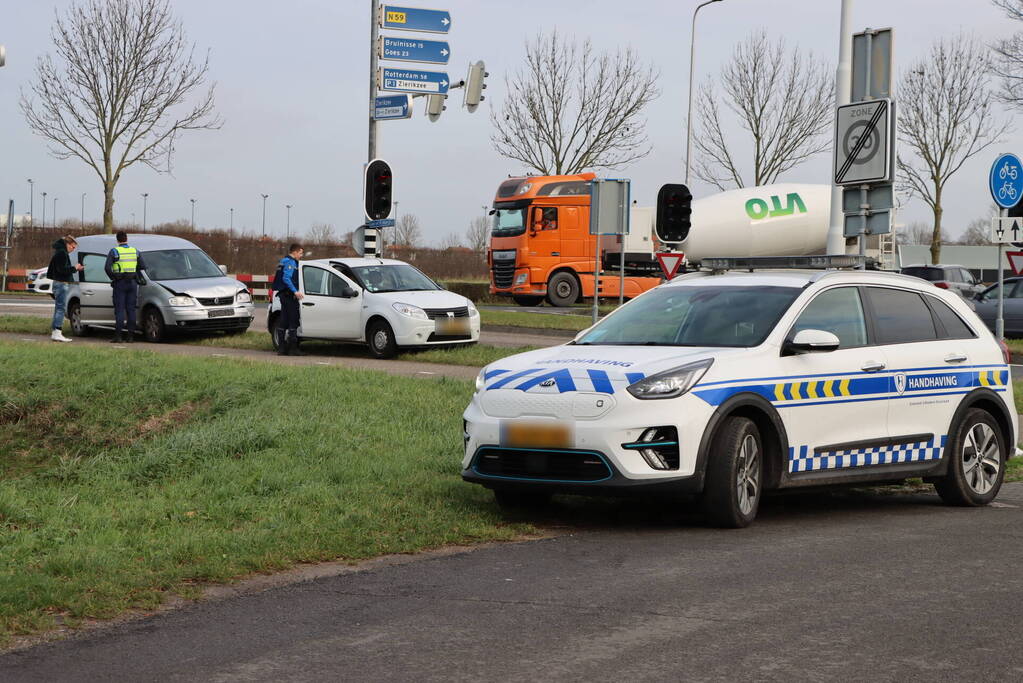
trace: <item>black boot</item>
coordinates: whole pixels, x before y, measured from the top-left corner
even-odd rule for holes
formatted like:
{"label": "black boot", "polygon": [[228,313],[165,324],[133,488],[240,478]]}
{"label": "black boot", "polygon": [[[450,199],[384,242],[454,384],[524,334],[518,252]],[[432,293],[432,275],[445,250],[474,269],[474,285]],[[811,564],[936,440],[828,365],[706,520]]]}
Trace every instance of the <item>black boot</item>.
{"label": "black boot", "polygon": [[134,332],[135,331],[131,330],[126,332],[124,339],[125,344],[126,343],[133,343],[134,341]]}
{"label": "black boot", "polygon": [[110,340],[110,343],[122,343],[122,339],[120,334],[119,333],[115,333],[114,337]]}
{"label": "black boot", "polygon": [[289,355],[289,336],[287,330],[276,329],[274,333],[277,341],[277,354],[282,356]]}
{"label": "black boot", "polygon": [[304,356],[308,355],[299,349],[299,340],[296,332],[289,336],[288,355],[293,356]]}

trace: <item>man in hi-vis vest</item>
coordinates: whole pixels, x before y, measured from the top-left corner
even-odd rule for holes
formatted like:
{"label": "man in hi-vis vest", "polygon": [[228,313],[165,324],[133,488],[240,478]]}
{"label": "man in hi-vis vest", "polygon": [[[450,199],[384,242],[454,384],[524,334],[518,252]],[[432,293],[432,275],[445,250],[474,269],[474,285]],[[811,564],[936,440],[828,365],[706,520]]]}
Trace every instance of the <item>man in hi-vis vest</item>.
{"label": "man in hi-vis vest", "polygon": [[129,246],[126,233],[120,230],[116,235],[117,246],[110,251],[105,262],[105,273],[111,278],[112,284],[115,319],[115,335],[110,343],[133,342],[135,328],[138,286],[137,282],[138,272],[146,268],[141,254],[136,248]]}

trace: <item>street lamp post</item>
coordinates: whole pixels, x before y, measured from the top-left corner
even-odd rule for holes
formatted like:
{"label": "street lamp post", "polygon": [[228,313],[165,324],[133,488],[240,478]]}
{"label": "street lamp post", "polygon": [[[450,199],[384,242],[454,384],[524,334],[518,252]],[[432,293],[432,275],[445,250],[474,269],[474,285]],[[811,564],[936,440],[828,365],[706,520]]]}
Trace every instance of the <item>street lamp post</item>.
{"label": "street lamp post", "polygon": [[229,210],[229,221],[230,229],[233,235],[233,218],[234,210],[232,206]]}
{"label": "street lamp post", "polygon": [[692,125],[691,119],[694,83],[695,35],[695,28],[698,11],[703,7],[722,0],[707,0],[695,8],[692,19],[691,30],[691,46],[689,78],[689,85],[687,119],[686,146],[686,162],[685,183],[688,187],[690,181],[691,159],[691,147]]}
{"label": "street lamp post", "polygon": [[262,237],[266,238],[266,201],[270,195],[266,194],[260,194],[263,200],[262,211]]}
{"label": "street lamp post", "polygon": [[80,227],[84,229],[84,220],[85,198],[87,193],[82,192],[81,197],[81,204]]}
{"label": "street lamp post", "polygon": [[293,205],[289,204],[286,204],[286,237],[290,239],[290,211]]}
{"label": "street lamp post", "polygon": [[34,180],[30,178],[26,180],[30,186],[30,210],[29,214],[30,224],[31,228],[34,224]]}
{"label": "street lamp post", "polygon": [[52,216],[53,226],[56,227],[57,223],[57,205],[58,197],[55,196],[53,199],[53,211]]}
{"label": "street lamp post", "polygon": [[47,192],[43,191],[42,194],[43,205],[42,210],[42,226],[46,228],[46,204]]}
{"label": "street lamp post", "polygon": [[193,232],[195,229],[195,207],[196,199],[193,198],[189,200],[191,203],[191,226]]}
{"label": "street lamp post", "polygon": [[147,225],[147,202],[149,193],[142,193],[141,195],[143,199],[143,220],[142,231],[146,233]]}

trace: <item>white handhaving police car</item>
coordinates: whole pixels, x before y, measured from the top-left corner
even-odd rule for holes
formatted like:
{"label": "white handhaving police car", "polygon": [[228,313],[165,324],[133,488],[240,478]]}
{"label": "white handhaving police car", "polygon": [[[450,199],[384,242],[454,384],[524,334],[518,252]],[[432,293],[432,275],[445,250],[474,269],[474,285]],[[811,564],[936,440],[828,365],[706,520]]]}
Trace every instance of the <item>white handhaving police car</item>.
{"label": "white handhaving police car", "polygon": [[[399,260],[370,258],[333,258],[299,261],[299,288],[304,294],[301,304],[299,339],[315,339],[353,343],[366,343],[372,355],[382,359],[392,357],[401,348],[461,345],[479,342],[480,316],[472,301],[463,296],[446,290],[413,266]],[[268,315],[268,327],[275,349],[282,337],[280,328],[280,302],[275,296]]]}
{"label": "white handhaving police car", "polygon": [[993,500],[1002,484],[1006,459],[1016,444],[1017,422],[1006,350],[959,297],[908,276],[858,270],[771,269],[779,265],[835,266],[857,263],[857,257],[805,257],[801,259],[704,259],[704,270],[675,279],[640,296],[565,345],[516,355],[487,365],[477,378],[475,395],[465,412],[463,479],[491,488],[502,506],[545,501],[552,493],[681,493],[698,495],[708,519],[718,526],[743,527],[754,519],[764,490],[852,483],[893,482],[916,476],[934,484],[945,503],[982,506]]}

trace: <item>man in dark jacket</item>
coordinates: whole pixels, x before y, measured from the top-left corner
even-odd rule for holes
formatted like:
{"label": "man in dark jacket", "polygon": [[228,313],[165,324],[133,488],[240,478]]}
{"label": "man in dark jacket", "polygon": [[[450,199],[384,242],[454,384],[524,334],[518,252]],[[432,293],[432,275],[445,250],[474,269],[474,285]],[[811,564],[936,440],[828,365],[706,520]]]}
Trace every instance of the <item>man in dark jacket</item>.
{"label": "man in dark jacket", "polygon": [[47,269],[46,277],[53,280],[52,292],[54,299],[54,309],[52,324],[51,340],[58,342],[68,342],[73,341],[62,334],[62,327],[66,312],[67,297],[72,280],[76,272],[84,269],[81,264],[72,264],[70,255],[78,245],[72,236],[66,236],[53,242],[54,252]]}
{"label": "man in dark jacket", "polygon": [[299,302],[305,295],[299,290],[298,272],[299,261],[304,253],[303,247],[296,243],[290,245],[288,254],[280,260],[271,286],[281,304],[280,322],[274,332],[279,355],[306,355],[298,350]]}
{"label": "man in dark jacket", "polygon": [[115,335],[111,343],[123,342],[133,343],[135,330],[138,286],[137,279],[139,272],[146,268],[141,254],[136,248],[129,246],[127,236],[123,230],[116,234],[117,246],[109,251],[105,264],[105,272],[112,282],[112,288],[115,319]]}

